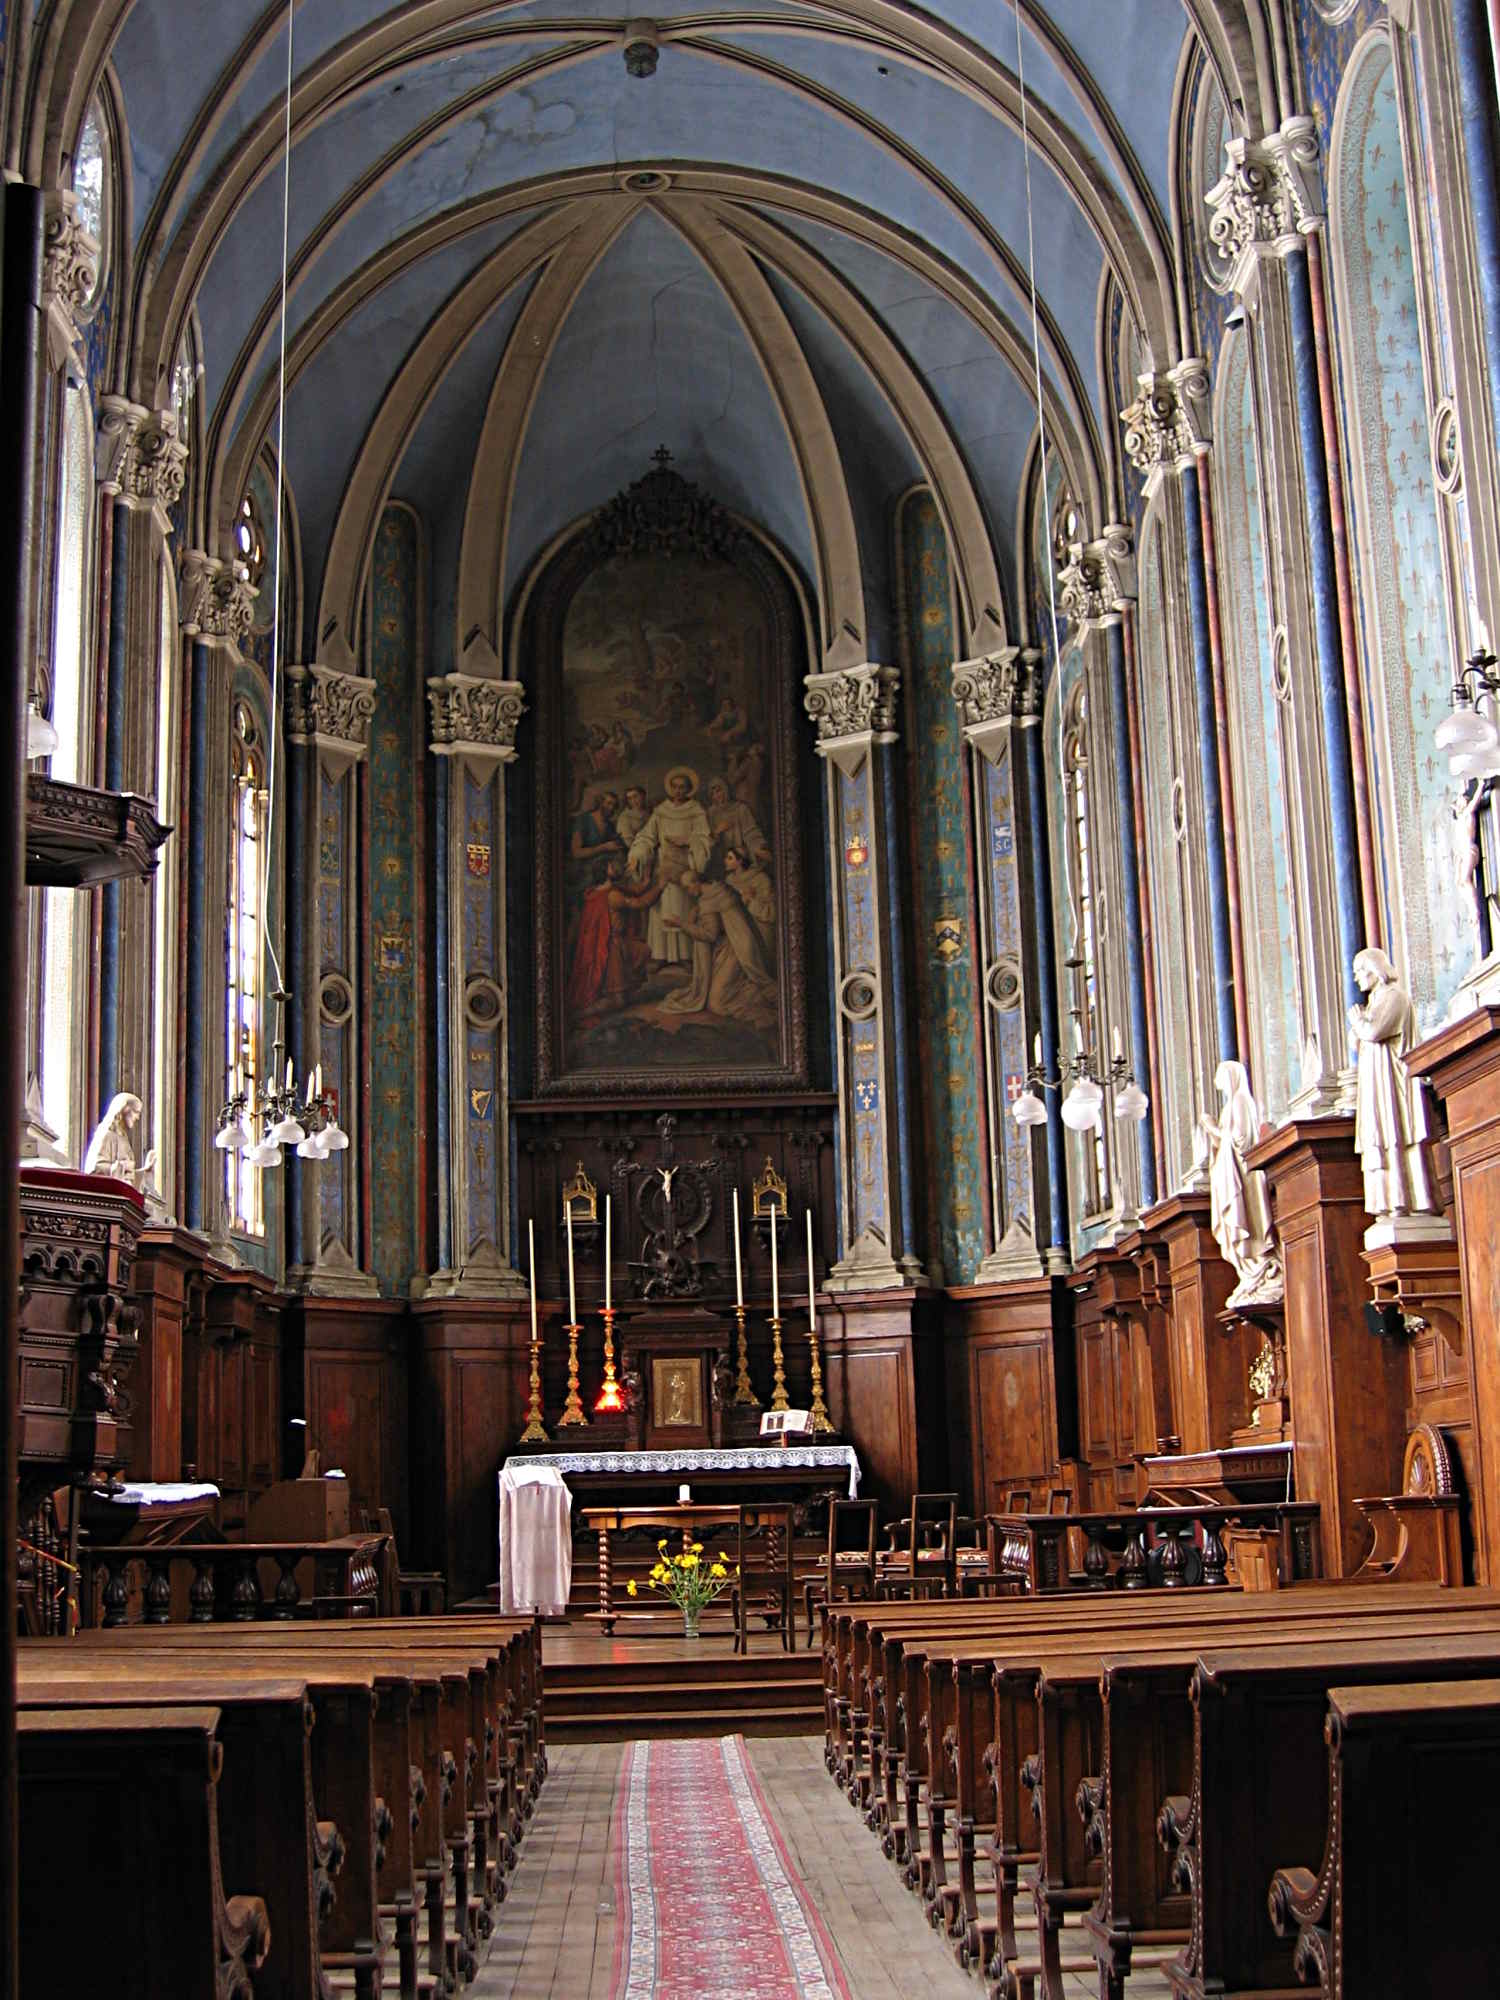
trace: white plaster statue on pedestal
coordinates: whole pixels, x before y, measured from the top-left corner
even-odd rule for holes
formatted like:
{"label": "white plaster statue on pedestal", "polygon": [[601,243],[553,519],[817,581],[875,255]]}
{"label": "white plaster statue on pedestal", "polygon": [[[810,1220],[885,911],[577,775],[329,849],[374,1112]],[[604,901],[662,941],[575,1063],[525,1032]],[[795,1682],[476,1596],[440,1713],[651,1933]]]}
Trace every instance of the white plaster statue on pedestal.
{"label": "white plaster statue on pedestal", "polygon": [[139,1190],[149,1185],[156,1160],[156,1148],[151,1149],[142,1162],[137,1163],[133,1134],[141,1116],[141,1099],[132,1093],[122,1092],[112,1099],[103,1118],[90,1139],[83,1163],[83,1172],[116,1178]]}
{"label": "white plaster statue on pedestal", "polygon": [[1354,957],[1352,969],[1357,986],[1368,996],[1364,1004],[1350,1006],[1347,1017],[1357,1044],[1357,1067],[1355,1140],[1363,1170],[1366,1211],[1377,1217],[1430,1212],[1435,1208],[1421,1148],[1428,1132],[1420,1084],[1408,1074],[1405,1059],[1419,1039],[1413,1002],[1399,982],[1392,961],[1378,948],[1365,948]]}
{"label": "white plaster statue on pedestal", "polygon": [[1198,1124],[1211,1146],[1209,1180],[1211,1229],[1223,1255],[1239,1279],[1227,1302],[1230,1307],[1273,1303],[1283,1297],[1284,1281],[1279,1248],[1276,1243],[1264,1173],[1247,1167],[1244,1155],[1260,1138],[1261,1116],[1243,1064],[1230,1060],[1219,1063],[1214,1080],[1223,1102],[1218,1121],[1203,1113]]}

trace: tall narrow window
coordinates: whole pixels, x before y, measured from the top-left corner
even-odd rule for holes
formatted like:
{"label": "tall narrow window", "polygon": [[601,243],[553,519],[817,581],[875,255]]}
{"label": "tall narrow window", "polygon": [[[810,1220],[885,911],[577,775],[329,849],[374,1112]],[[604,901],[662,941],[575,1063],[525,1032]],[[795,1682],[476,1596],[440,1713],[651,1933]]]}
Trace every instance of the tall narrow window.
{"label": "tall narrow window", "polygon": [[[66,390],[56,546],[52,678],[50,713],[60,741],[49,762],[52,776],[70,783],[87,781],[81,723],[86,691],[94,482],[92,418],[88,395],[80,385],[71,382]],[[85,971],[78,929],[88,902],[67,889],[45,891],[41,1049],[41,1086],[45,1118],[67,1158],[77,1158],[80,1138],[78,1112],[82,1083],[77,1034],[79,980]]]}
{"label": "tall narrow window", "polygon": [[[1097,940],[1098,902],[1096,892],[1088,746],[1088,701],[1086,684],[1080,680],[1069,700],[1063,729],[1062,766],[1066,805],[1066,844],[1069,887],[1074,916],[1070,991],[1064,996],[1075,1023],[1074,1046],[1102,1060],[1103,1009],[1101,1002]],[[1106,1134],[1101,1124],[1081,1134],[1084,1214],[1094,1216],[1107,1207],[1110,1197],[1110,1176]]]}
{"label": "tall narrow window", "polygon": [[[170,1207],[175,1193],[175,1147],[167,1126],[176,1094],[174,1086],[177,999],[176,960],[177,874],[169,857],[159,867],[152,881],[153,969],[153,1093],[150,1143],[158,1149],[157,1184]],[[167,824],[177,824],[177,713],[179,648],[176,600],[169,561],[160,562],[156,775],[157,817]]]}
{"label": "tall narrow window", "polygon": [[[255,716],[243,701],[236,701],[233,712],[228,935],[226,1013],[228,1074],[252,1103],[258,1088],[262,993],[261,972],[261,920],[266,801],[263,746]],[[256,1237],[265,1234],[262,1170],[248,1163],[242,1151],[224,1153],[230,1228]]]}

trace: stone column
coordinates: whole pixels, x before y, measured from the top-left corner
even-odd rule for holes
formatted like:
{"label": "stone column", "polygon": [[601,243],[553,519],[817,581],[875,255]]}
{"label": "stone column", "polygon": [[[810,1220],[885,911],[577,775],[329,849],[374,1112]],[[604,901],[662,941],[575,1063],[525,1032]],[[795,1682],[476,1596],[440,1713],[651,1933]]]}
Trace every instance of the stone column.
{"label": "stone column", "polygon": [[[127,790],[155,798],[157,791],[158,624],[160,613],[159,570],[187,473],[187,448],[178,440],[176,415],[169,409],[152,411],[116,396],[100,398],[95,471],[100,493],[100,541],[109,548],[109,589],[102,598],[97,700],[102,726],[95,734],[104,756],[94,781],[109,790]],[[117,1091],[130,1090],[143,1104],[142,1150],[157,1148],[162,1189],[171,1199],[176,1135],[154,1130],[152,913],[156,888],[156,883],[106,883],[100,893],[97,977],[99,1035],[97,1103],[88,1109],[96,1117]],[[204,1157],[194,1144],[207,1143],[189,1100],[185,1181],[178,1199],[202,1220],[201,1193],[193,1188]],[[173,840],[160,858],[158,875],[179,865],[180,848]],[[181,805],[190,819],[201,803],[191,794]],[[208,1112],[210,1134],[216,1103]]]}
{"label": "stone column", "polygon": [[1154,1097],[1147,1006],[1147,978],[1140,851],[1137,842],[1138,800],[1131,740],[1125,649],[1124,621],[1137,597],[1136,573],[1130,529],[1111,523],[1097,540],[1069,546],[1068,560],[1059,577],[1060,601],[1070,620],[1087,631],[1103,634],[1107,664],[1109,733],[1112,756],[1114,812],[1120,858],[1119,885],[1126,980],[1125,1005],[1110,1008],[1112,1018],[1127,1020],[1126,1052],[1138,1082],[1153,1100],[1137,1130],[1141,1209],[1151,1206],[1157,1198],[1154,1126]]}
{"label": "stone column", "polygon": [[871,1291],[921,1282],[924,1274],[903,1235],[899,1177],[898,1070],[894,1014],[893,903],[897,890],[888,867],[888,790],[877,761],[895,740],[895,698],[900,676],[894,668],[868,663],[839,672],[805,676],[805,707],[817,730],[816,751],[825,760],[834,932],[833,939],[840,1132],[840,1259],[830,1270],[825,1288],[831,1293]]}
{"label": "stone column", "polygon": [[428,680],[432,754],[438,761],[438,886],[436,927],[441,1268],[419,1289],[428,1297],[513,1298],[525,1295],[527,1285],[512,1263],[508,1087],[505,769],[516,757],[515,736],[525,705],[522,684],[456,673]]}
{"label": "stone column", "polygon": [[983,1061],[990,1142],[992,1239],[976,1277],[980,1285],[1042,1275],[1033,1136],[1009,1114],[1031,1064],[1031,1038],[1043,1013],[1033,962],[1034,936],[1026,921],[1031,843],[1025,813],[1026,776],[1018,732],[1037,723],[1036,673],[1017,647],[954,663],[951,684],[970,758],[979,882],[981,988],[985,1029]]}
{"label": "stone column", "polygon": [[[1331,879],[1298,885],[1305,893],[1326,890],[1327,927],[1335,933],[1339,1007],[1321,990],[1307,1030],[1318,1037],[1325,1067],[1339,1068],[1347,1045],[1341,1006],[1358,998],[1348,969],[1375,922],[1374,853],[1364,744],[1363,697],[1355,655],[1354,618],[1340,468],[1336,452],[1330,456],[1319,357],[1329,338],[1321,286],[1311,284],[1308,244],[1324,227],[1316,132],[1311,117],[1296,117],[1259,142],[1237,137],[1226,144],[1226,173],[1208,194],[1212,230],[1244,305],[1260,389],[1256,400],[1267,431],[1263,504],[1277,625],[1286,628],[1289,658],[1311,657],[1316,669],[1299,692],[1307,709],[1315,700],[1321,736],[1290,791],[1308,789],[1315,770],[1328,805],[1332,842],[1323,841]],[[1303,1095],[1327,1095],[1320,1083],[1309,1078]],[[1302,534],[1287,532],[1300,519]]]}
{"label": "stone column", "polygon": [[373,1297],[378,1293],[361,1224],[364,1092],[364,933],[359,887],[362,861],[360,779],[375,702],[374,681],[331,665],[290,666],[285,673],[285,734],[289,745],[305,754],[306,820],[301,827],[302,851],[293,858],[295,953],[300,988],[291,995],[297,1019],[286,1026],[300,1057],[296,1073],[302,1080],[321,1062],[325,1092],[331,1092],[350,1146],[315,1165],[298,1164],[301,1260],[288,1279],[310,1295]]}

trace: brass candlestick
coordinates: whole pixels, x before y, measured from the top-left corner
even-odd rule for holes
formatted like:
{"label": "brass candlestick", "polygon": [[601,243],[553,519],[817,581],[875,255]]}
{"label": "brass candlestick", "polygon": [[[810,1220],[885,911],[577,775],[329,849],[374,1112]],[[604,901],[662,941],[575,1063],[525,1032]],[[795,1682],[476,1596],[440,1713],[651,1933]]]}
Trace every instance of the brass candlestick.
{"label": "brass candlestick", "polygon": [[770,1408],[774,1411],[783,1411],[789,1408],[789,1404],[784,1374],[784,1361],[782,1345],[782,1321],[779,1314],[772,1314],[770,1323],[773,1335],[773,1381]]}
{"label": "brass candlestick", "polygon": [[520,1439],[520,1444],[545,1443],[550,1441],[542,1422],[541,1367],[540,1368],[541,1343],[539,1338],[533,1338],[530,1343],[530,1357],[528,1421]]}
{"label": "brass candlestick", "polygon": [[604,1376],[602,1389],[596,1405],[596,1412],[622,1412],[625,1407],[624,1396],[616,1375],[613,1332],[615,1309],[610,1305],[602,1309],[604,1328]]}
{"label": "brass candlestick", "polygon": [[586,1425],[588,1420],[582,1406],[579,1390],[579,1373],[578,1344],[581,1326],[575,1322],[566,1327],[569,1342],[568,1357],[568,1386],[563,1413],[559,1419],[559,1428]]}
{"label": "brass candlestick", "polygon": [[810,1415],[813,1435],[832,1434],[834,1429],[824,1400],[820,1351],[816,1322],[811,1320],[809,1330],[812,1394]]}
{"label": "brass candlestick", "polygon": [[759,1400],[755,1394],[749,1378],[746,1327],[746,1309],[740,1304],[734,1308],[737,1330],[737,1378],[735,1391],[732,1401],[733,1405],[760,1408]]}

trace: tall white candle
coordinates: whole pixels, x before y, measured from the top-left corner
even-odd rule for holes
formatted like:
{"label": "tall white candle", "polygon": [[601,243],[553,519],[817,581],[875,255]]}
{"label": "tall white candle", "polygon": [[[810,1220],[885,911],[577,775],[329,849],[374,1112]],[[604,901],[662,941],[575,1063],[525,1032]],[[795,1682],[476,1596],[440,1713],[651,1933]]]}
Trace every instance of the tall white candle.
{"label": "tall white candle", "polygon": [[612,1222],[610,1196],[606,1194],[605,1205],[605,1245],[604,1268],[604,1305],[607,1312],[612,1305],[611,1284]]}
{"label": "tall white candle", "polygon": [[571,1199],[566,1204],[566,1223],[569,1305],[569,1325],[577,1325],[574,1262],[574,1248],[571,1209]]}
{"label": "tall white candle", "polygon": [[813,1223],[810,1209],[806,1213],[808,1297],[810,1325],[810,1332],[816,1332],[816,1319],[814,1277],[813,1234]]}
{"label": "tall white candle", "polygon": [[773,1318],[779,1317],[779,1295],[777,1239],[778,1211],[773,1201],[770,1211],[771,1258],[773,1305]]}
{"label": "tall white candle", "polygon": [[736,1287],[736,1307],[743,1308],[744,1303],[743,1294],[740,1227],[740,1215],[737,1186],[733,1191],[733,1233]]}
{"label": "tall white candle", "polygon": [[530,1273],[530,1302],[531,1336],[533,1343],[538,1340],[537,1306],[534,1235],[534,1222],[528,1218],[529,1267]]}

